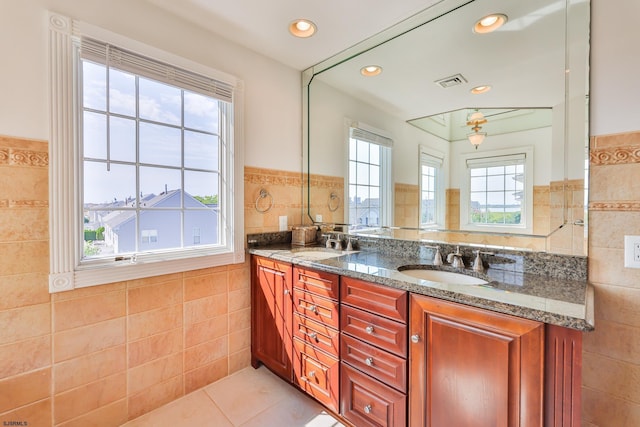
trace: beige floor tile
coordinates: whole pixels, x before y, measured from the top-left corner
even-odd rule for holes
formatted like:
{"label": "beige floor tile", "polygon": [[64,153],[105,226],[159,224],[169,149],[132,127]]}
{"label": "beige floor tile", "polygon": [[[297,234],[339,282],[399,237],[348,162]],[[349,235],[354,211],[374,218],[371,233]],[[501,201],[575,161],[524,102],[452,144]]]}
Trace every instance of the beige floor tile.
{"label": "beige floor tile", "polygon": [[124,424],[124,427],[157,427],[186,425],[191,426],[200,426],[233,427],[233,424],[229,421],[215,404],[211,400],[203,390],[199,390]]}
{"label": "beige floor tile", "polygon": [[242,424],[238,427],[280,427],[284,426],[291,427],[342,427],[343,425],[327,412],[322,406],[300,394],[296,393],[300,396],[283,400],[252,418],[247,422]]}
{"label": "beige floor tile", "polygon": [[254,369],[249,367],[235,373],[203,389],[236,427],[249,420],[261,412],[273,406],[282,400],[291,396],[295,390],[265,368]]}
{"label": "beige floor tile", "polygon": [[248,367],[190,394],[126,423],[123,427],[159,427],[181,425],[228,427],[344,427],[334,417],[327,413],[321,405],[288,385],[264,367],[257,370]]}

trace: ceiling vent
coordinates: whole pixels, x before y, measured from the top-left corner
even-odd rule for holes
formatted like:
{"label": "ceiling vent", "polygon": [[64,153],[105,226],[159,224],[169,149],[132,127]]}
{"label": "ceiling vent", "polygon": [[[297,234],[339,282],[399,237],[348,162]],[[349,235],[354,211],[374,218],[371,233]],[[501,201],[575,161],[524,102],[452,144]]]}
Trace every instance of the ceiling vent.
{"label": "ceiling vent", "polygon": [[467,83],[467,81],[461,74],[457,74],[452,76],[450,76],[436,81],[434,82],[444,88],[448,88],[454,86],[461,85],[459,84]]}

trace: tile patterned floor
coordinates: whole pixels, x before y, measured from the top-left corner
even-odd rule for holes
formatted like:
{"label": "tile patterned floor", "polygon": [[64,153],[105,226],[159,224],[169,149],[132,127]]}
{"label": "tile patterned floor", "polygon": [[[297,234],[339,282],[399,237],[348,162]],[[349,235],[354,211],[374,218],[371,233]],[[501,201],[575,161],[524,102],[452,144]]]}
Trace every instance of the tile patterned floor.
{"label": "tile patterned floor", "polygon": [[326,411],[323,407],[285,383],[265,368],[254,369],[250,367],[244,369],[127,423],[125,427],[201,426],[234,427],[345,427]]}

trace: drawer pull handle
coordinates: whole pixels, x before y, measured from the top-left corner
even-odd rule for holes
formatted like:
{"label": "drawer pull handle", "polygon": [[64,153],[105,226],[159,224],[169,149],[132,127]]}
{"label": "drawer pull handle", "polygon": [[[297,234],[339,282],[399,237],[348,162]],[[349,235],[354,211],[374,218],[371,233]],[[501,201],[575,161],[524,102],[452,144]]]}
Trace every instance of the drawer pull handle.
{"label": "drawer pull handle", "polygon": [[374,359],[370,357],[367,357],[365,360],[365,364],[370,367],[374,365]]}
{"label": "drawer pull handle", "polygon": [[365,328],[366,333],[371,334],[373,334],[374,330],[374,327],[370,325]]}
{"label": "drawer pull handle", "polygon": [[308,376],[312,378],[314,378],[316,374],[315,371],[309,371]]}
{"label": "drawer pull handle", "polygon": [[261,266],[259,266],[259,269],[263,270],[265,272],[282,277],[286,276],[285,275],[285,273],[281,271],[274,270],[267,267]]}
{"label": "drawer pull handle", "polygon": [[372,406],[369,404],[363,407],[364,411],[366,414],[370,414],[372,411]]}
{"label": "drawer pull handle", "polygon": [[411,336],[411,341],[414,343],[418,343],[420,340],[420,338],[418,334],[415,334]]}
{"label": "drawer pull handle", "polygon": [[284,295],[289,295],[290,291],[287,289],[284,290]]}
{"label": "drawer pull handle", "polygon": [[317,340],[317,333],[313,332],[307,334],[310,339],[318,341]]}
{"label": "drawer pull handle", "polygon": [[310,305],[312,306],[305,307],[305,309],[310,311],[314,313],[314,314],[318,314],[318,310],[316,305]]}

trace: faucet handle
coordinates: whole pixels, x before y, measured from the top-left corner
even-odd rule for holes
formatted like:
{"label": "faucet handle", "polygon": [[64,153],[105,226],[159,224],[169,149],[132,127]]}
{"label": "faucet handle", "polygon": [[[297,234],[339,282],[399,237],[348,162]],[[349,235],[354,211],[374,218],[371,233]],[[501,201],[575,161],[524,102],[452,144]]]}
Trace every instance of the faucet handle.
{"label": "faucet handle", "polygon": [[439,266],[443,265],[442,255],[441,254],[440,250],[440,246],[426,245],[420,245],[423,247],[432,249],[436,249],[433,260],[433,265],[435,266]]}
{"label": "faucet handle", "polygon": [[353,242],[357,242],[358,239],[354,237],[348,237],[346,249],[348,251],[353,251],[354,249],[352,241]]}
{"label": "faucet handle", "polygon": [[440,247],[438,246],[436,246],[436,252],[435,252],[433,261],[433,265],[438,266],[439,266],[443,265],[442,254],[441,256]]}
{"label": "faucet handle", "polygon": [[482,259],[480,255],[482,254],[489,255],[495,255],[495,253],[491,252],[485,252],[478,249],[472,252],[476,254],[472,267],[475,272],[483,273],[485,270],[484,265]]}

